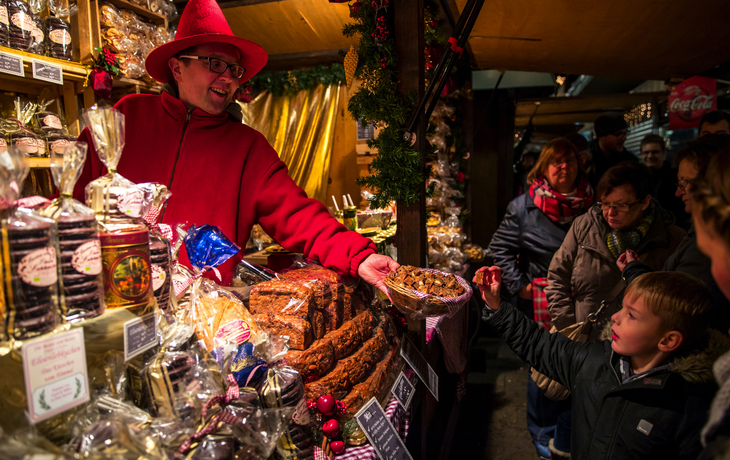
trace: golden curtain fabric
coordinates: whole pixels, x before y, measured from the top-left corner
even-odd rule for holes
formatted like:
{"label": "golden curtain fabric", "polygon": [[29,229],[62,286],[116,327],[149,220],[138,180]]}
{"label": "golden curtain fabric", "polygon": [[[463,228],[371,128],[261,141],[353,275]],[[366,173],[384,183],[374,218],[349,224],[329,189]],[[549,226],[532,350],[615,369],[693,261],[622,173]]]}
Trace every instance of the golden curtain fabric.
{"label": "golden curtain fabric", "polygon": [[297,184],[305,190],[308,196],[325,202],[334,140],[334,133],[339,94],[339,85],[322,86],[321,84],[310,90],[302,90],[294,95],[274,97],[269,91],[263,92],[248,104],[242,104],[243,122],[264,134],[269,142],[289,169],[289,174]]}

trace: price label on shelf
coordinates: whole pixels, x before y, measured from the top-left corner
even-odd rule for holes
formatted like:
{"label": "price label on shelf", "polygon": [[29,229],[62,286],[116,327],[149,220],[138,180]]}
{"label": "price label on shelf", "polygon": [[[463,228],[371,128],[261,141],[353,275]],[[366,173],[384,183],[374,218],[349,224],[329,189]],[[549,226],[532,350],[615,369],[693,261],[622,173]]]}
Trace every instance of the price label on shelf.
{"label": "price label on shelf", "polygon": [[408,379],[403,372],[400,372],[399,376],[396,381],[391,391],[391,392],[398,401],[403,408],[407,409],[415,392],[415,387]]}
{"label": "price label on shelf", "polygon": [[401,355],[407,363],[415,372],[419,378],[427,387],[437,401],[438,401],[438,376],[420,352],[408,337],[404,336],[401,349]]}
{"label": "price label on shelf", "polygon": [[23,64],[22,57],[9,54],[8,53],[0,52],[0,72],[9,74],[21,77],[25,77]]}
{"label": "price label on shelf", "polygon": [[61,85],[63,85],[63,68],[59,65],[34,59],[32,61],[33,78]]}
{"label": "price label on shelf", "polygon": [[83,327],[63,333],[40,338],[26,342],[23,347],[23,366],[30,418],[32,423],[36,423],[83,403],[89,401],[88,381]]}
{"label": "price label on shelf", "polygon": [[144,316],[130,320],[124,323],[124,345],[125,361],[126,361],[158,345],[157,326],[156,315],[154,311]]}
{"label": "price label on shelf", "polygon": [[365,434],[381,460],[413,460],[411,455],[377,400],[374,396],[355,416],[355,420]]}

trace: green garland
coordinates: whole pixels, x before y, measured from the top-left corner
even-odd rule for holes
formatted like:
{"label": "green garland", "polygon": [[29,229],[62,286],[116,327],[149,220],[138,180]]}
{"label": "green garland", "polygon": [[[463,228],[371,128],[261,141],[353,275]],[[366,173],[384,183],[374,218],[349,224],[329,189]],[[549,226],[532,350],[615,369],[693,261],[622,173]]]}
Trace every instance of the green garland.
{"label": "green garland", "polygon": [[302,90],[309,90],[320,84],[327,86],[345,81],[344,65],[340,63],[336,63],[329,66],[321,65],[306,69],[287,71],[278,71],[274,72],[270,71],[262,72],[253,77],[248,83],[252,87],[254,95],[264,90],[268,90],[275,96],[290,95]]}
{"label": "green garland", "polygon": [[[409,206],[419,200],[419,188],[425,179],[421,172],[422,157],[404,138],[405,131],[402,127],[417,103],[417,96],[413,93],[404,98],[397,92],[397,55],[394,42],[391,37],[392,15],[388,10],[388,0],[374,0],[349,4],[351,16],[356,22],[345,25],[342,32],[348,38],[360,34],[358,68],[356,72],[362,82],[361,88],[349,99],[348,108],[354,119],[363,124],[373,124],[383,129],[376,138],[368,141],[368,147],[377,149],[380,154],[372,161],[373,174],[356,179],[358,184],[376,190],[370,204],[375,208],[385,208],[394,200]],[[427,195],[432,196],[434,186],[427,189]],[[431,167],[426,167],[426,175],[431,176]]]}

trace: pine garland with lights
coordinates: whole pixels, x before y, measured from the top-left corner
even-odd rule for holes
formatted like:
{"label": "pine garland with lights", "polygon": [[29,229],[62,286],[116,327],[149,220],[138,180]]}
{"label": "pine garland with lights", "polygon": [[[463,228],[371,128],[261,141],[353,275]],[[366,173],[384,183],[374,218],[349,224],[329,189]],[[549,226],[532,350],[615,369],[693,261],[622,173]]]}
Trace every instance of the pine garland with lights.
{"label": "pine garland with lights", "polygon": [[[342,33],[349,38],[359,34],[359,60],[356,74],[360,77],[361,87],[350,99],[347,109],[360,124],[372,124],[382,129],[376,138],[368,141],[368,147],[377,149],[379,154],[371,163],[373,174],[357,179],[358,185],[371,188],[376,191],[371,201],[372,208],[385,208],[394,200],[409,206],[419,200],[419,186],[426,180],[421,171],[421,154],[404,139],[405,131],[402,127],[418,101],[415,92],[404,98],[397,92],[397,55],[394,42],[391,37],[392,11],[388,11],[389,0],[372,0],[350,4],[350,15],[356,22],[345,25]],[[434,187],[428,187],[427,195],[432,196]],[[426,167],[426,176],[431,176],[431,168]]]}

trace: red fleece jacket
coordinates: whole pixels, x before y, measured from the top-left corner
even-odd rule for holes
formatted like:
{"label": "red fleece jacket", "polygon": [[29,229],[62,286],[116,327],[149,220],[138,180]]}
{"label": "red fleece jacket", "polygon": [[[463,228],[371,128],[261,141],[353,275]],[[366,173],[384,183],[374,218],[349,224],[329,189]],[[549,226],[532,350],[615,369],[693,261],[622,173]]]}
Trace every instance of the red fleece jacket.
{"label": "red fleece jacket", "polygon": [[[226,236],[243,248],[248,240],[252,226],[258,222],[268,234],[284,247],[304,255],[339,273],[355,276],[360,263],[376,249],[372,241],[346,228],[333,218],[321,202],[307,197],[305,192],[288,176],[286,167],[261,133],[231,118],[228,113],[212,115],[200,109],[188,110],[182,101],[163,91],[162,95],[129,95],[120,100],[115,107],[126,115],[126,143],[117,172],[134,183],[155,182],[166,185],[172,193],[162,220],[166,223],[212,224],[218,226]],[[88,128],[78,138],[90,145],[86,164],[74,192],[74,197],[84,203],[84,186],[106,172],[95,150]],[[232,270],[240,256],[219,268],[226,274],[223,281],[230,280]],[[181,261],[187,263],[187,255],[181,253]]]}

